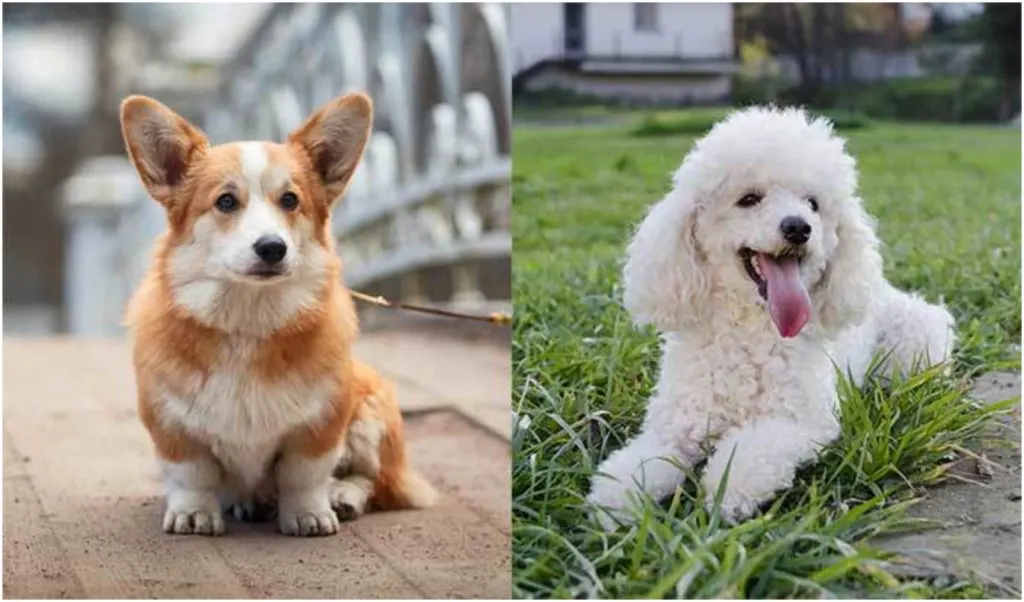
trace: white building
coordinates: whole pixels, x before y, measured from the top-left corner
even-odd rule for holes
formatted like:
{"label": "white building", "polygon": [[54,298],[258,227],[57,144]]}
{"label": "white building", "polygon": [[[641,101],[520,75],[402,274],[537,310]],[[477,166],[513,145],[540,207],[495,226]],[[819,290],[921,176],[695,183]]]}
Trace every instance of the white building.
{"label": "white building", "polygon": [[711,102],[726,98],[730,91],[730,76],[739,69],[734,57],[733,10],[730,3],[555,3],[511,4],[511,34],[515,88],[533,91],[556,88],[626,101],[681,104]]}

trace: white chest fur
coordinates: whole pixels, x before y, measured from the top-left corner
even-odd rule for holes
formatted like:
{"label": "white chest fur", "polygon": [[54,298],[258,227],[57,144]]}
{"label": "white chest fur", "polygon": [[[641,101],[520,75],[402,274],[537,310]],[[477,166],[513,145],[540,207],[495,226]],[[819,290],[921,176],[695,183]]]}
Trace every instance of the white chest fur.
{"label": "white chest fur", "polygon": [[656,395],[652,397],[648,417],[651,428],[674,436],[684,432],[696,439],[717,435],[763,416],[798,417],[831,416],[836,399],[834,373],[830,362],[820,342],[804,337],[783,342],[773,333],[752,331],[705,337],[700,333],[673,333],[665,336],[661,372]]}
{"label": "white chest fur", "polygon": [[208,443],[213,453],[237,486],[251,490],[261,482],[271,460],[278,451],[284,437],[303,424],[314,424],[322,419],[334,392],[330,379],[312,381],[298,376],[281,378],[272,382],[256,377],[252,359],[259,343],[257,339],[240,337],[225,346],[219,362],[205,378],[196,377],[183,394],[164,395],[164,419],[181,426],[192,436]]}

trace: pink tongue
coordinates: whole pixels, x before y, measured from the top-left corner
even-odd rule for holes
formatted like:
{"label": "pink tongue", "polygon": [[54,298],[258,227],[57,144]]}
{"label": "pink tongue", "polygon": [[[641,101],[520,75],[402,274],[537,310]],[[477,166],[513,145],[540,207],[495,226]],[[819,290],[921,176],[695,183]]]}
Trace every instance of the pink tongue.
{"label": "pink tongue", "polygon": [[811,307],[809,295],[799,276],[799,264],[796,258],[790,257],[779,259],[762,254],[757,254],[756,258],[763,277],[767,283],[767,294],[770,313],[782,337],[789,338],[797,336],[811,316]]}

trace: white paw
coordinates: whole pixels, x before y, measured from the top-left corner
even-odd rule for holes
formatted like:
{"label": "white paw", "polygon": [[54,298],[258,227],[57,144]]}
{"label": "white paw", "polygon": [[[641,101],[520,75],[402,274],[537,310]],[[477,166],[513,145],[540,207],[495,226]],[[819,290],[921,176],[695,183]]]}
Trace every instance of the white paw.
{"label": "white paw", "polygon": [[168,496],[168,506],[163,519],[163,528],[166,533],[180,534],[220,535],[225,532],[225,526],[221,506],[216,496],[212,493],[185,491],[172,491]]}
{"label": "white paw", "polygon": [[331,482],[329,495],[330,505],[340,520],[352,520],[362,515],[365,511],[372,484],[364,484],[361,480],[335,479]]}
{"label": "white paw", "polygon": [[326,536],[336,534],[340,528],[340,523],[334,511],[329,509],[325,511],[302,511],[294,513],[282,514],[279,520],[280,529],[283,534],[297,536]]}
{"label": "white paw", "polygon": [[[719,510],[720,516],[726,523],[734,525],[753,516],[758,510],[761,502],[756,499],[749,498],[739,494],[727,490],[723,496]],[[712,513],[715,502],[715,497],[714,493],[709,493],[706,500],[706,508],[709,513]]]}
{"label": "white paw", "polygon": [[279,526],[282,533],[287,535],[304,536],[324,536],[336,534],[340,529],[340,523],[335,513],[331,508],[326,494],[321,492],[314,494],[308,494],[282,498],[279,504]]}
{"label": "white paw", "polygon": [[222,535],[225,531],[225,526],[222,514],[219,509],[212,511],[199,509],[189,510],[176,510],[168,509],[165,514],[163,522],[163,528],[166,533],[177,534]]}
{"label": "white paw", "polygon": [[621,525],[627,525],[634,521],[631,514],[623,509],[619,509],[596,506],[590,513],[591,518],[599,524],[605,533],[611,533],[618,529]]}
{"label": "white paw", "polygon": [[614,531],[622,524],[630,524],[636,519],[632,510],[635,505],[631,489],[624,486],[619,482],[605,477],[595,477],[592,483],[591,493],[587,497],[587,502],[592,506],[591,517],[599,523],[606,533]]}
{"label": "white paw", "polygon": [[[744,479],[744,475],[739,473],[730,475],[729,480],[722,495],[719,511],[721,517],[727,524],[736,524],[756,514],[761,504],[772,498],[772,490],[765,491],[758,487],[753,479]],[[720,477],[706,474],[703,483],[706,497],[705,502],[705,507],[710,514],[713,510],[716,496],[721,483]]]}

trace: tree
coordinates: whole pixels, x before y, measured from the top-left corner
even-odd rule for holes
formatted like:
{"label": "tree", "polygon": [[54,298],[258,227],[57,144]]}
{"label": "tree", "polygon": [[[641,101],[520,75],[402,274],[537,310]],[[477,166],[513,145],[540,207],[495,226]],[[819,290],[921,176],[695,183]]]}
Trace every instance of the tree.
{"label": "tree", "polygon": [[985,4],[982,22],[986,32],[984,60],[990,63],[997,72],[1003,83],[1003,98],[1000,110],[1000,118],[1006,120],[1010,118],[1015,107],[1019,109],[1021,89],[1021,5],[1017,3],[1001,4],[990,4]]}
{"label": "tree", "polygon": [[798,97],[805,102],[813,101],[823,86],[848,83],[852,76],[852,60],[854,51],[861,46],[891,51],[903,48],[909,42],[902,22],[899,3],[774,3],[770,4],[735,4],[738,43],[761,38],[767,42],[769,52],[775,56],[784,55],[792,58],[800,75]]}

